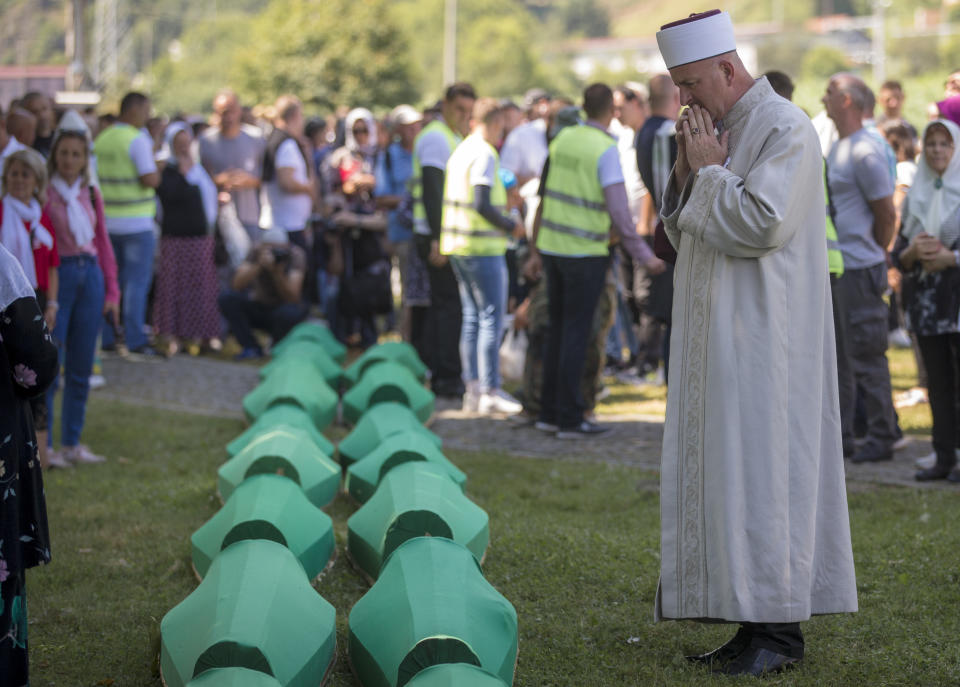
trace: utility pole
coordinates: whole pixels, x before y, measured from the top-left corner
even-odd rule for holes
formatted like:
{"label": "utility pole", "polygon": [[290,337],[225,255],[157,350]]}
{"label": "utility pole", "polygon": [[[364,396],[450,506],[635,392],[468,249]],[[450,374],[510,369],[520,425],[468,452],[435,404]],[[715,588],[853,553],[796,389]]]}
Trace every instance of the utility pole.
{"label": "utility pole", "polygon": [[85,59],[85,47],[86,35],[84,29],[84,18],[87,0],[71,0],[67,6],[65,51],[69,66],[67,73],[66,85],[68,90],[78,90],[85,87],[87,79]]}
{"label": "utility pole", "polygon": [[443,62],[443,72],[444,86],[451,84],[456,80],[456,55],[457,33],[457,0],[446,0],[445,15],[444,49]]}
{"label": "utility pole", "polygon": [[873,0],[872,5],[872,47],[871,45],[874,85],[877,87],[885,81],[886,77],[885,54],[885,9],[890,6],[892,0]]}

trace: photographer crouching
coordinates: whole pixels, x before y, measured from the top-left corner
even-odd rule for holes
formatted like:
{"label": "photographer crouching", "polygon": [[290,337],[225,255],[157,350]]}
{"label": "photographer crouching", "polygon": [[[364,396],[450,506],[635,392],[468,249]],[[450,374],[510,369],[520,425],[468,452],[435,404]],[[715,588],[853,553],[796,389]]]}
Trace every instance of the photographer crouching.
{"label": "photographer crouching", "polygon": [[235,358],[241,360],[263,357],[264,352],[254,335],[254,328],[267,332],[273,345],[308,315],[309,307],[302,299],[302,290],[306,269],[306,254],[301,248],[288,242],[284,232],[273,230],[265,233],[260,244],[254,247],[232,277],[231,290],[221,295],[218,300],[219,307],[233,334],[243,349]]}

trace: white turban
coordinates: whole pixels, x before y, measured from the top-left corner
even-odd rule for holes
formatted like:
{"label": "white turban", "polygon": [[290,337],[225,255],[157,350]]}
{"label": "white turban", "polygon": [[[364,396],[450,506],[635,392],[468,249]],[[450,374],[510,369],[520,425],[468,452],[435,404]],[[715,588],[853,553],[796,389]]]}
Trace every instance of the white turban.
{"label": "white turban", "polygon": [[728,13],[717,10],[693,15],[686,19],[664,25],[656,35],[661,54],[668,69],[710,58],[736,50],[732,21]]}

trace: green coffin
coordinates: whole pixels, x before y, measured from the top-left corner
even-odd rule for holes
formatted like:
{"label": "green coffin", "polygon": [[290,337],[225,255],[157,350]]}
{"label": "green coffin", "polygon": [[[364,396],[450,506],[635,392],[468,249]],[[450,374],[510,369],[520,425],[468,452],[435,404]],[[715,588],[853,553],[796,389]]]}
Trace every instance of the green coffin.
{"label": "green coffin", "polygon": [[188,683],[186,687],[282,687],[280,683],[274,678],[265,673],[244,668],[219,668],[205,671]]}
{"label": "green coffin", "polygon": [[407,683],[407,687],[508,687],[505,683],[498,677],[474,665],[462,663],[451,663],[431,666],[419,672]]}
{"label": "green coffin", "polygon": [[400,431],[411,429],[420,431],[434,442],[438,449],[442,447],[442,439],[423,426],[421,422],[406,405],[394,402],[388,402],[375,405],[367,410],[353,429],[338,445],[339,462],[345,467],[363,458],[383,442],[387,437]]}
{"label": "green coffin", "polygon": [[434,394],[425,388],[405,366],[391,361],[378,361],[369,366],[361,378],[343,397],[343,415],[347,422],[355,424],[368,409],[379,403],[394,401],[408,406],[421,422],[426,422],[434,411]]}
{"label": "green coffin", "polygon": [[255,439],[240,452],[218,469],[218,492],[225,501],[243,481],[254,475],[263,474],[278,474],[291,480],[300,486],[310,503],[319,508],[326,506],[334,499],[339,488],[341,473],[339,466],[323,453],[305,431],[289,428],[268,431]]}
{"label": "green coffin", "polygon": [[284,546],[270,540],[239,541],[225,549],[216,557],[205,578],[193,592],[165,616],[161,623],[161,671],[166,687],[182,687],[205,671],[219,668],[240,667],[268,674],[286,687],[318,687],[333,660],[336,634],[335,609],[313,589],[296,557]]}
{"label": "green coffin", "polygon": [[356,564],[370,579],[377,579],[382,563],[396,548],[409,539],[421,536],[437,536],[450,538],[470,550],[478,560],[482,561],[489,539],[489,519],[486,512],[466,497],[444,468],[434,463],[416,461],[402,464],[389,471],[380,483],[373,496],[348,519],[348,551]]}
{"label": "green coffin", "polygon": [[347,469],[345,486],[346,490],[356,501],[363,503],[373,496],[380,482],[391,469],[404,463],[416,461],[424,461],[436,464],[462,489],[467,476],[445,457],[430,438],[416,430],[405,430],[389,436],[375,449],[361,460],[353,464]]}
{"label": "green coffin", "polygon": [[289,403],[301,406],[312,419],[317,429],[321,431],[331,424],[336,414],[338,399],[337,393],[328,385],[321,374],[310,363],[302,362],[297,365],[286,365],[277,369],[254,389],[244,397],[242,405],[247,417],[254,421],[271,406],[278,403]]}
{"label": "green coffin", "polygon": [[271,348],[271,355],[275,357],[285,354],[287,348],[296,342],[307,340],[321,345],[336,363],[341,364],[346,360],[347,348],[337,340],[330,330],[326,326],[316,323],[305,322],[296,326],[276,345]]}
{"label": "green coffin", "polygon": [[277,357],[260,369],[260,376],[263,381],[281,369],[289,365],[299,366],[308,363],[317,369],[328,385],[334,390],[338,390],[345,371],[334,361],[320,344],[307,340],[300,340],[292,343],[284,349],[283,354]]}
{"label": "green coffin", "polygon": [[229,443],[226,448],[228,456],[232,457],[245,448],[249,443],[268,430],[287,428],[293,428],[306,431],[310,437],[325,454],[332,457],[336,450],[335,445],[319,431],[311,418],[301,406],[291,403],[277,402],[269,407],[241,434]]}
{"label": "green coffin", "polygon": [[386,342],[374,346],[368,349],[348,367],[345,373],[346,381],[349,387],[356,383],[370,366],[379,361],[390,361],[398,363],[408,368],[417,380],[422,384],[426,379],[427,368],[421,360],[413,346],[405,342]]}
{"label": "green coffin", "polygon": [[221,509],[191,537],[194,567],[201,577],[205,576],[213,560],[221,550],[237,541],[253,539],[271,540],[286,546],[294,553],[311,581],[320,574],[329,561],[335,547],[332,519],[328,515],[309,502],[300,487],[289,479],[271,473],[249,477],[237,487]]}
{"label": "green coffin", "polygon": [[508,685],[512,684],[518,645],[517,614],[511,603],[486,581],[474,556],[464,547],[448,539],[437,537],[420,537],[409,540],[396,549],[387,560],[376,583],[354,606],[349,615],[349,649],[352,666],[364,687],[401,687],[424,668],[441,663],[466,663],[478,666],[496,675]]}

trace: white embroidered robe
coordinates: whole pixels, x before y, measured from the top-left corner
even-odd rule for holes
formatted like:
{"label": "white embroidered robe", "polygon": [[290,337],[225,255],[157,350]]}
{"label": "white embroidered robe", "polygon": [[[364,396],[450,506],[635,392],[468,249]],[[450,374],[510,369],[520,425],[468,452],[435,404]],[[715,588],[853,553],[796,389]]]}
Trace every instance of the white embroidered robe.
{"label": "white embroidered robe", "polygon": [[723,119],[723,129],[730,132],[728,164],[705,167],[678,195],[670,184],[664,195],[663,218],[668,236],[677,250],[668,398],[661,474],[662,558],[656,617],[756,622],[798,622],[817,614],[856,611],[857,605],[841,443],[834,332],[826,246],[822,158],[816,132],[803,111],[776,95],[765,78],[758,80]]}

